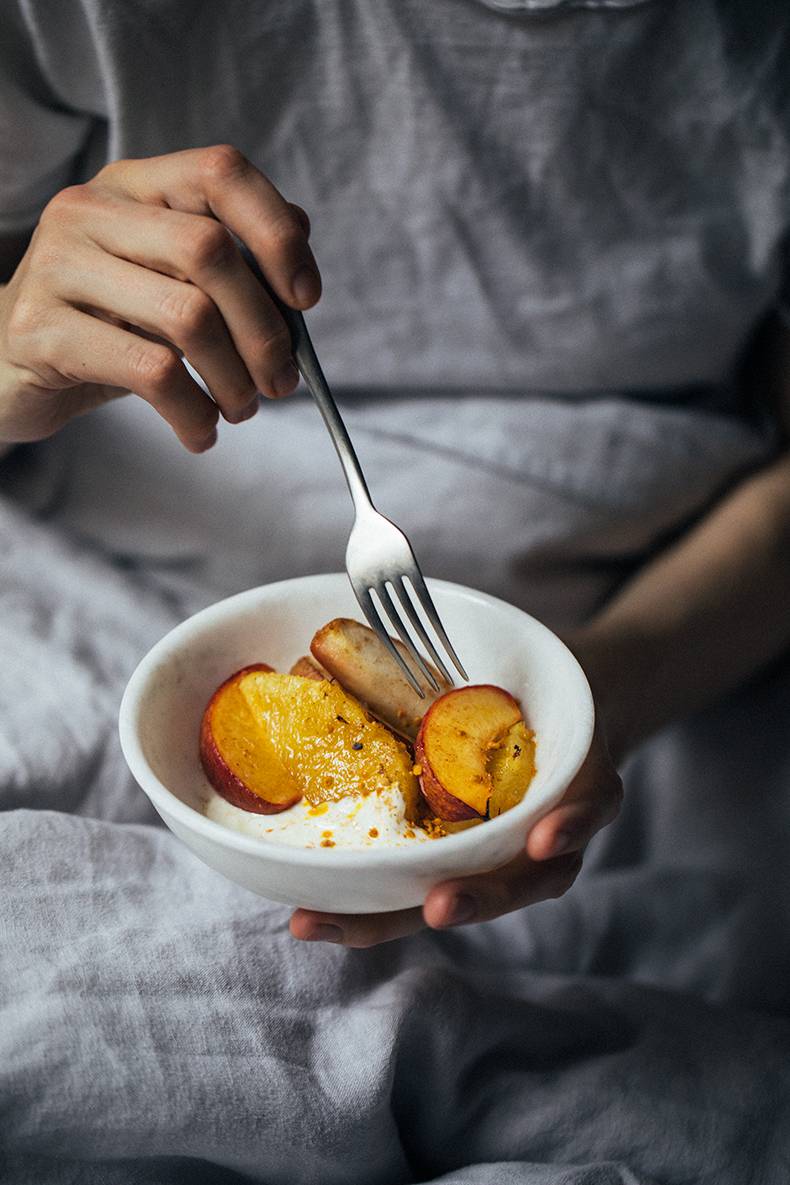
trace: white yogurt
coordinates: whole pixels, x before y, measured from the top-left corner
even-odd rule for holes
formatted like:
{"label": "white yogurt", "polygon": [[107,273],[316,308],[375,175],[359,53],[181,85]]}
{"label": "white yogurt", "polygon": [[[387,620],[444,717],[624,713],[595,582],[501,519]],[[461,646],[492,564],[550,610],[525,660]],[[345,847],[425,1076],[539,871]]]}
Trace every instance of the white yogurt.
{"label": "white yogurt", "polygon": [[405,817],[405,800],[398,785],[391,785],[363,796],[348,796],[314,806],[306,798],[284,811],[271,815],[256,814],[236,807],[212,790],[205,804],[204,813],[209,819],[233,830],[271,842],[307,848],[327,847],[362,848],[411,845],[432,838],[420,827],[409,823]]}

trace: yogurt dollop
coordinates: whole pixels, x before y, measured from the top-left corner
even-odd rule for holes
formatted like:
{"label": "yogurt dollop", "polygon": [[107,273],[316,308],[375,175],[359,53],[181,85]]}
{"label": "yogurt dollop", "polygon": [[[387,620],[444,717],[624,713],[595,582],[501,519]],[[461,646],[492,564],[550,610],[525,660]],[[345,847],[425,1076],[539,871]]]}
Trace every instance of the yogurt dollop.
{"label": "yogurt dollop", "polygon": [[256,814],[236,807],[212,789],[205,803],[204,812],[209,819],[238,832],[270,842],[306,848],[337,847],[362,849],[382,846],[393,847],[410,846],[433,838],[420,826],[409,822],[405,817],[405,798],[399,786],[390,783],[365,795],[346,796],[314,805],[305,798],[279,814],[268,815]]}

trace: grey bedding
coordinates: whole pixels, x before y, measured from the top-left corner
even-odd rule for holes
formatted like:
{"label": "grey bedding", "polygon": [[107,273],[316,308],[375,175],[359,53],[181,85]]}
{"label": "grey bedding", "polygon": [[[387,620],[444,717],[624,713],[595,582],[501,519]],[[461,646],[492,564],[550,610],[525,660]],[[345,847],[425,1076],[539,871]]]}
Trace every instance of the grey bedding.
{"label": "grey bedding", "polygon": [[[287,931],[288,911],[237,888],[200,864],[159,824],[124,768],[116,739],[117,708],[124,681],[141,655],[186,609],[142,564],[125,566],[0,500],[0,804],[0,1116],[1,1180],[9,1185],[115,1185],[214,1182],[493,1185],[781,1185],[790,1178],[790,1032],[787,985],[790,962],[786,844],[788,816],[787,671],[781,665],[725,704],[646,745],[626,770],[628,796],[621,820],[597,841],[571,894],[493,923],[444,934],[425,933],[366,952],[295,943]],[[698,462],[713,455],[714,419],[699,428]]]}

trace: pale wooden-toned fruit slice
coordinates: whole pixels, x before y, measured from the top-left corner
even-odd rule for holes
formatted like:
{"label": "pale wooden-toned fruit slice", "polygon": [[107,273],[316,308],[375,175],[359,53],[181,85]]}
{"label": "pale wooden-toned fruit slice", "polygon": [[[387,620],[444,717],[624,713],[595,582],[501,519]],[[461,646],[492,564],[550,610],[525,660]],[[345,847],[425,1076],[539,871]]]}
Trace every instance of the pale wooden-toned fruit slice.
{"label": "pale wooden-toned fruit slice", "polygon": [[293,665],[290,669],[289,674],[318,681],[331,678],[325,670],[312,658],[308,656],[301,656]]}
{"label": "pale wooden-toned fruit slice", "polygon": [[[426,687],[425,699],[421,699],[409,684],[381,641],[372,629],[352,619],[337,618],[321,628],[313,638],[310,649],[317,662],[375,716],[396,732],[411,740],[416,737],[422,717],[429,706],[442,692],[435,692]],[[414,665],[405,648],[399,640],[392,640],[409,665]],[[440,675],[431,667],[440,686],[446,688]]]}
{"label": "pale wooden-toned fruit slice", "polygon": [[489,817],[494,818],[521,802],[535,773],[535,733],[521,720],[510,728],[498,746],[490,751],[488,757],[488,770],[491,776],[492,787],[489,802]]}
{"label": "pale wooden-toned fruit slice", "polygon": [[306,798],[315,803],[347,796],[362,796],[394,784],[399,786],[404,796],[408,819],[416,818],[418,787],[409,751],[387,728],[370,718],[362,706],[336,683],[265,672],[251,672],[240,681],[241,690],[251,711],[279,760],[292,776]]}
{"label": "pale wooden-toned fruit slice", "polygon": [[416,740],[415,755],[420,771],[420,782],[423,794],[434,813],[440,818],[453,822],[487,816],[492,787],[492,779],[488,764],[489,752],[498,746],[508,731],[522,719],[521,708],[513,696],[503,689],[490,685],[472,685],[452,690],[435,701],[424,717]]}
{"label": "pale wooden-toned fruit slice", "polygon": [[261,727],[241,690],[241,681],[250,674],[271,672],[272,668],[264,664],[257,664],[238,671],[222,684],[213,695],[203,715],[200,734],[200,757],[206,776],[215,790],[234,805],[254,813],[267,814],[277,813],[295,804],[303,795],[293,776],[275,753],[265,731]]}

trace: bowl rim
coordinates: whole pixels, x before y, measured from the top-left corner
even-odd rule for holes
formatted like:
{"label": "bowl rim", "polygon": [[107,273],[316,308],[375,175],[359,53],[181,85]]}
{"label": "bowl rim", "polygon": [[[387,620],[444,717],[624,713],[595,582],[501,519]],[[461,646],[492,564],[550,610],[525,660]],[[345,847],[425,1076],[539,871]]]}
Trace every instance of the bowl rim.
{"label": "bowl rim", "polygon": [[[408,847],[384,846],[377,848],[310,848],[268,841],[263,837],[249,836],[216,822],[180,799],[156,776],[143,750],[137,728],[144,693],[151,676],[170,652],[176,652],[190,635],[202,632],[206,619],[231,617],[249,604],[254,605],[263,592],[275,594],[331,580],[348,580],[345,573],[334,572],[295,577],[254,587],[214,602],[174,626],[149,649],[131,674],[121,700],[118,723],[121,748],[130,772],[159,814],[171,817],[188,829],[221,846],[242,853],[262,857],[275,864],[319,868],[403,868],[431,864],[432,841]],[[592,741],[595,719],[594,699],[582,666],[564,642],[537,618],[502,598],[453,582],[427,577],[426,582],[432,591],[449,591],[529,620],[531,628],[547,636],[558,649],[577,681],[581,700],[574,722],[573,741],[566,750],[577,755],[560,763],[559,789],[548,797],[530,826],[534,825],[555,806],[585,761]],[[489,837],[517,829],[519,822],[534,811],[534,806],[526,799],[497,818],[486,821],[485,832]],[[442,851],[460,856],[480,843],[479,827],[441,837]]]}

